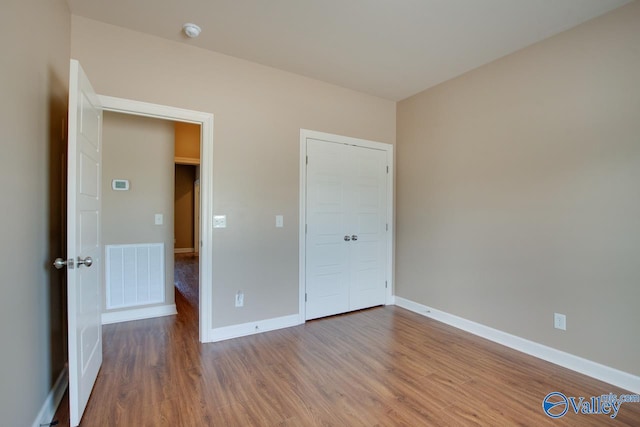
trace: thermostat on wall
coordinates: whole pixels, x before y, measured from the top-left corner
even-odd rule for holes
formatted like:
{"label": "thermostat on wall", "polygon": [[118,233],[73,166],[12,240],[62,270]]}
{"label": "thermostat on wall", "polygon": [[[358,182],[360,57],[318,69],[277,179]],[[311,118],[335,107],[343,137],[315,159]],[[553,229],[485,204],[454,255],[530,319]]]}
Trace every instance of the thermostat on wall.
{"label": "thermostat on wall", "polygon": [[129,180],[115,179],[113,180],[112,181],[112,189],[114,190],[121,191],[125,191],[129,190]]}

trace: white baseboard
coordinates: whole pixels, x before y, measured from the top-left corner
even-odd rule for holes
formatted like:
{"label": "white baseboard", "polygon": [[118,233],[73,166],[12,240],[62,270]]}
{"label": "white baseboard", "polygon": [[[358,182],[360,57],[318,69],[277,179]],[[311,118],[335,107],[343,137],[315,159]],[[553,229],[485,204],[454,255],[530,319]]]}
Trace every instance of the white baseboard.
{"label": "white baseboard", "polygon": [[63,397],[68,385],[68,367],[66,364],[46,398],[41,408],[32,425],[34,427],[40,427],[41,424],[50,424]]}
{"label": "white baseboard", "polygon": [[174,248],[174,254],[187,253],[193,253],[195,252],[194,248]]}
{"label": "white baseboard", "polygon": [[214,342],[241,337],[255,334],[294,326],[301,324],[298,313],[294,315],[285,316],[241,324],[211,329],[208,334],[209,342]]}
{"label": "white baseboard", "polygon": [[632,392],[640,394],[640,377],[562,351],[495,329],[454,315],[399,297],[395,295],[395,305],[444,323],[473,334],[527,354],[572,370],[619,387]]}
{"label": "white baseboard", "polygon": [[178,314],[175,304],[167,304],[169,305],[153,306],[151,307],[137,308],[126,310],[102,313],[101,321],[103,325],[129,321],[159,317]]}

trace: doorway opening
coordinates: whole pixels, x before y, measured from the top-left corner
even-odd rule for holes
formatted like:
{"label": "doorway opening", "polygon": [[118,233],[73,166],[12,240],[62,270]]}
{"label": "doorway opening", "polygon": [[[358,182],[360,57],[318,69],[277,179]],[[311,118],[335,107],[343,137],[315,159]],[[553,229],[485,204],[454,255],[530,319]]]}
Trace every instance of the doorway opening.
{"label": "doorway opening", "polygon": [[197,124],[179,122],[175,122],[175,138],[174,233],[174,281],[176,305],[187,304],[189,311],[197,313],[199,301],[199,280],[200,216],[200,166],[201,126]]}
{"label": "doorway opening", "polygon": [[106,111],[103,116],[102,185],[102,232],[105,249],[104,278],[105,324],[174,314],[180,308],[194,313],[197,319],[199,287],[199,189],[201,125]]}
{"label": "doorway opening", "polygon": [[198,251],[197,282],[198,292],[197,296],[198,308],[199,342],[211,342],[212,318],[212,251],[213,247],[212,236],[212,224],[203,219],[212,217],[213,201],[213,115],[208,113],[112,97],[99,95],[99,98],[104,110],[114,112],[162,119],[177,123],[185,123],[195,125],[199,130],[199,150],[200,154],[199,175],[199,196],[198,200],[200,217],[196,220],[199,237],[199,245],[194,245]]}

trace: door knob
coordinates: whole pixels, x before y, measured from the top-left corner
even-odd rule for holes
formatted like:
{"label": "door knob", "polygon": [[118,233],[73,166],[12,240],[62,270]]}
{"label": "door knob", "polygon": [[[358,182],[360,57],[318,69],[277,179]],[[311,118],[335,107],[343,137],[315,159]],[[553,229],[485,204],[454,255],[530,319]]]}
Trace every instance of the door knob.
{"label": "door knob", "polygon": [[358,240],[358,236],[356,235],[352,235],[351,238],[351,240],[356,241]]}
{"label": "door knob", "polygon": [[80,257],[78,257],[77,262],[78,267],[82,266],[80,265],[86,265],[84,266],[89,267],[92,265],[93,261],[91,257],[88,256],[83,259]]}
{"label": "door knob", "polygon": [[351,239],[352,238],[348,235],[345,235],[344,238],[345,241],[350,241]]}
{"label": "door knob", "polygon": [[53,265],[57,270],[61,269],[66,266],[68,266],[71,270],[74,266],[73,259],[66,260],[61,258],[56,258],[53,263]]}

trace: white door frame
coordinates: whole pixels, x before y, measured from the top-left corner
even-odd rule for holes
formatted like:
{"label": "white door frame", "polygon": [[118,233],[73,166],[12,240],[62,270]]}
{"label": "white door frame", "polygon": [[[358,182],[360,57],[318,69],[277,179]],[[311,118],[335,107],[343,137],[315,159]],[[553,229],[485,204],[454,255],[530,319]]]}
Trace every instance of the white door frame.
{"label": "white door frame", "polygon": [[395,243],[394,236],[394,217],[393,204],[394,196],[393,191],[394,187],[393,180],[394,174],[393,145],[389,144],[304,129],[300,129],[300,181],[299,198],[300,202],[299,209],[299,323],[306,323],[306,304],[305,300],[306,278],[306,196],[307,184],[306,180],[307,170],[307,159],[306,140],[309,138],[337,143],[381,150],[387,153],[387,163],[389,170],[387,176],[387,211],[388,233],[386,264],[386,279],[387,284],[386,295],[386,305],[393,304],[393,260]]}
{"label": "white door frame", "polygon": [[[195,254],[200,252],[200,244],[199,246],[200,238],[200,220],[201,216],[200,207],[200,177],[194,181],[194,202],[193,211],[194,219],[193,223],[194,229],[193,242]],[[196,168],[200,166],[198,165]]]}
{"label": "white door frame", "polygon": [[[211,342],[210,332],[212,328],[212,298],[213,290],[212,273],[213,233],[211,221],[203,221],[204,218],[212,218],[213,206],[213,129],[214,121],[213,114],[167,106],[101,95],[98,95],[104,110],[119,113],[198,124],[201,126],[201,138],[200,187],[201,193],[200,206],[201,210],[200,221],[200,234],[201,240],[199,270],[199,342]],[[195,246],[199,242],[194,242]]]}

